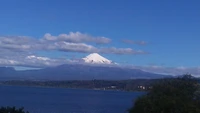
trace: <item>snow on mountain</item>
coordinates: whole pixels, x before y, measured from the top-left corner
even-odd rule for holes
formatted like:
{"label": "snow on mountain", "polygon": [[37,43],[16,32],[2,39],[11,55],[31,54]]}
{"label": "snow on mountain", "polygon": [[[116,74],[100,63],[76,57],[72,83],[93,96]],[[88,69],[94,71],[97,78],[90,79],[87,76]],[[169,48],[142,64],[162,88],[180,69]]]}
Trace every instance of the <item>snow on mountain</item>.
{"label": "snow on mountain", "polygon": [[84,58],[81,59],[84,60],[85,63],[98,64],[113,64],[113,62],[112,61],[105,58],[97,53],[93,53],[89,55]]}

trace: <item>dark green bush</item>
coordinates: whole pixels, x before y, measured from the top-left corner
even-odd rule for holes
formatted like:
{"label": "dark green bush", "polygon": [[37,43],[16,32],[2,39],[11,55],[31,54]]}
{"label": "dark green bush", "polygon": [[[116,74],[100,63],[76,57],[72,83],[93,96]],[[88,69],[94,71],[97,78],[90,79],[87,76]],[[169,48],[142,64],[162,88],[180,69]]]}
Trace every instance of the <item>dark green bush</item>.
{"label": "dark green bush", "polygon": [[23,107],[17,109],[16,107],[11,107],[7,106],[9,107],[1,107],[0,109],[0,113],[30,113],[27,111],[25,112]]}
{"label": "dark green bush", "polygon": [[141,97],[136,100],[134,105],[129,111],[129,113],[200,113],[200,101],[199,84],[197,80],[195,79],[190,75],[185,75],[184,77],[178,78],[165,79],[161,80],[153,85],[153,89],[148,92],[147,95]]}

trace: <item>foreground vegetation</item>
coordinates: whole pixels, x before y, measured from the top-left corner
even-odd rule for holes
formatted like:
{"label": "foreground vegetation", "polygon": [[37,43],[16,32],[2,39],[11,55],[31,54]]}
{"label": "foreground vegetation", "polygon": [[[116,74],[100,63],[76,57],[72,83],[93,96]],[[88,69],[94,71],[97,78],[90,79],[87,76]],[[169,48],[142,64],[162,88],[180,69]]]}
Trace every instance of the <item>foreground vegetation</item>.
{"label": "foreground vegetation", "polygon": [[190,75],[186,75],[180,78],[170,79],[164,79],[159,81],[154,84],[152,90],[151,90],[145,95],[137,99],[134,105],[129,111],[129,113],[200,113],[200,93],[199,84],[197,80],[195,79]]}
{"label": "foreground vegetation", "polygon": [[1,107],[0,109],[0,113],[30,113],[28,111],[24,111],[24,110],[23,106],[22,108],[10,107]]}

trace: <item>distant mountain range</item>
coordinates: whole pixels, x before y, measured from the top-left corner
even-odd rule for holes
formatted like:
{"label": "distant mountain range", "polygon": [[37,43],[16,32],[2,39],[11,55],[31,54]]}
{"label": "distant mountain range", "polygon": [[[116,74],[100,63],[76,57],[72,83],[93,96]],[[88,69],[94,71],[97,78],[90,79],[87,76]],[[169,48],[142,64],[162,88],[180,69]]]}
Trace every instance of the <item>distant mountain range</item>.
{"label": "distant mountain range", "polygon": [[171,77],[171,75],[166,75],[158,74],[147,72],[137,69],[132,69],[119,66],[115,63],[103,57],[96,53],[94,53],[89,55],[84,58],[82,58],[83,64],[66,64],[55,67],[50,67],[42,69],[34,70],[22,70],[18,71],[11,67],[0,67],[0,80],[91,80],[95,79],[100,80],[117,80],[138,79],[151,79],[160,78]]}
{"label": "distant mountain range", "polygon": [[26,70],[16,71],[14,68],[10,67],[0,67],[0,80],[90,80],[94,79],[103,80],[118,80],[135,79],[139,79],[143,78],[148,79],[162,78],[167,77],[171,77],[170,75],[166,75],[156,74],[148,72],[145,72],[141,70],[137,69],[133,69],[118,67],[98,66],[85,65],[77,64],[64,64],[66,65],[62,65],[55,67],[47,68],[35,70]]}

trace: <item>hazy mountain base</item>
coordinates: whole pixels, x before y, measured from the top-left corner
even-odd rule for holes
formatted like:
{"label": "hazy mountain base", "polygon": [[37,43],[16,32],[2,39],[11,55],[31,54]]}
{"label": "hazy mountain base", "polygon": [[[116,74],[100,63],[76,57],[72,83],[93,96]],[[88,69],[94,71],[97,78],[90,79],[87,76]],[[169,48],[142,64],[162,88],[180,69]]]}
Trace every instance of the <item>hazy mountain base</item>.
{"label": "hazy mountain base", "polygon": [[29,70],[17,71],[13,68],[7,67],[0,67],[0,80],[4,81],[7,80],[46,80],[44,81],[51,80],[92,80],[96,79],[101,80],[119,80],[138,79],[155,79],[160,78],[173,77],[169,75],[167,75],[157,74],[143,71],[138,69],[133,69],[122,67],[110,66],[93,66],[89,65],[73,64],[65,64],[67,65],[62,65],[55,67],[47,68],[36,70]]}

